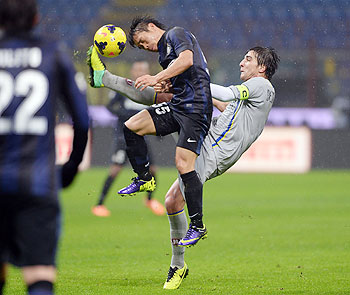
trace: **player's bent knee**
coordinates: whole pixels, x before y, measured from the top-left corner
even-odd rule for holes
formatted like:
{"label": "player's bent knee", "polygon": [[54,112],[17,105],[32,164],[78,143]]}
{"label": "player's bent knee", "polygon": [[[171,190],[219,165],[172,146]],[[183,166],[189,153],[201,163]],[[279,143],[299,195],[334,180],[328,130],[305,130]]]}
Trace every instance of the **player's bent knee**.
{"label": "player's bent knee", "polygon": [[126,121],[124,122],[124,126],[128,128],[131,131],[136,132],[138,127],[138,121],[136,117],[137,114],[131,117]]}
{"label": "player's bent knee", "polygon": [[188,173],[189,172],[194,170],[195,166],[195,161],[197,157],[197,155],[191,151],[183,148],[177,147],[176,151],[175,162],[176,167],[180,174]]}
{"label": "player's bent knee", "polygon": [[141,136],[143,136],[149,134],[155,134],[156,132],[154,124],[152,119],[148,111],[147,110],[143,110],[138,113],[127,120],[124,124],[128,129]]}
{"label": "player's bent knee", "polygon": [[184,159],[176,159],[175,163],[176,165],[176,167],[180,174],[188,173],[189,172],[194,170],[194,164],[191,163],[183,160]]}
{"label": "player's bent knee", "polygon": [[165,198],[165,206],[168,213],[173,213],[175,205],[175,201],[173,195],[171,195],[167,194]]}
{"label": "player's bent knee", "polygon": [[185,201],[179,188],[175,189],[171,189],[167,194],[165,198],[165,206],[168,214],[171,214],[179,211],[183,209],[185,204]]}

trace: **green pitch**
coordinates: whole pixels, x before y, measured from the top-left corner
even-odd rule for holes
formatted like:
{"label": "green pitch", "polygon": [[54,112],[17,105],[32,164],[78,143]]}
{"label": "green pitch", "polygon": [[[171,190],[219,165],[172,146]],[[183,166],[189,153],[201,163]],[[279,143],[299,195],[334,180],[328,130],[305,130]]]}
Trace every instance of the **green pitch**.
{"label": "green pitch", "polygon": [[[209,230],[208,239],[199,242],[197,246],[186,250],[186,261],[190,270],[189,275],[183,282],[179,290],[166,292],[162,288],[169,267],[171,251],[167,216],[155,216],[143,204],[144,194],[131,198],[119,198],[115,193],[118,189],[128,184],[133,174],[125,169],[114,185],[106,203],[113,215],[108,218],[97,218],[90,213],[91,206],[95,203],[106,175],[107,169],[93,169],[81,174],[72,187],[62,193],[63,221],[63,231],[59,254],[59,274],[56,288],[57,294],[74,295],[99,294],[103,295],[118,294],[245,294],[350,294],[350,172],[314,172],[304,175],[227,174],[210,181],[205,185],[204,210],[205,222]],[[175,170],[160,169],[158,175],[158,188],[155,195],[160,201],[177,175]],[[5,294],[24,294],[24,287],[18,270],[11,268]]]}

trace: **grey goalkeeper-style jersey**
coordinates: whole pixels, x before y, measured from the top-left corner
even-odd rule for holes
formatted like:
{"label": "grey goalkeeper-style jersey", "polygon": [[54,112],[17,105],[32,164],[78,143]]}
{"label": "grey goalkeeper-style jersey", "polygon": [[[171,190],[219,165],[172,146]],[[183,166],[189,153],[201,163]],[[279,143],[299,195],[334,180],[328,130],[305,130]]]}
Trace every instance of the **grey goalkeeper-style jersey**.
{"label": "grey goalkeeper-style jersey", "polygon": [[[269,80],[261,77],[254,77],[237,86],[230,86],[229,88],[232,92],[232,100],[227,106],[225,110],[217,117],[213,119],[208,134],[203,143],[200,154],[196,161],[196,170],[202,182],[220,175],[235,164],[241,156],[261,134],[265,125],[275,97],[275,91]],[[180,176],[179,178],[180,186],[183,193],[183,184]],[[216,92],[212,91],[214,99]]]}
{"label": "grey goalkeeper-style jersey", "polygon": [[232,90],[233,95],[236,99],[229,104],[221,115],[213,120],[206,141],[212,149],[215,156],[217,167],[216,171],[212,171],[212,175],[206,175],[206,178],[211,178],[223,173],[233,165],[258,137],[262,132],[265,125],[275,97],[275,91],[269,80],[261,77],[256,77],[248,80],[241,85],[228,87]]}

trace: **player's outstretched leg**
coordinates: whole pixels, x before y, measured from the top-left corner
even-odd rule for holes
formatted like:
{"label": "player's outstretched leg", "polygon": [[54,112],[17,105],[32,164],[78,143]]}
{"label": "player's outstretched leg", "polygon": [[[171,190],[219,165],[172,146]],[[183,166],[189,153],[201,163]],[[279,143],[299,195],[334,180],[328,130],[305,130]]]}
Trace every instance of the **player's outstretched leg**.
{"label": "player's outstretched leg", "polygon": [[205,225],[203,223],[203,227],[201,228],[198,227],[190,223],[189,228],[184,238],[180,240],[178,245],[184,247],[190,247],[195,245],[199,240],[204,239],[207,237],[207,233],[208,233]]}
{"label": "player's outstretched leg", "polygon": [[138,177],[132,178],[132,183],[126,187],[118,191],[118,194],[123,197],[126,196],[134,196],[136,193],[141,192],[151,192],[155,190],[156,186],[155,180],[153,176],[152,177],[149,181],[147,181],[143,180]]}
{"label": "player's outstretched leg", "polygon": [[102,79],[106,70],[106,66],[105,65],[100,59],[96,50],[94,46],[92,46],[88,49],[87,53],[87,57],[86,62],[90,69],[90,74],[89,78],[90,84],[92,87],[97,88],[104,87],[103,82],[102,84]]}
{"label": "player's outstretched leg", "polygon": [[184,267],[179,269],[178,267],[171,267],[171,265],[168,272],[168,276],[165,283],[164,284],[163,288],[166,289],[178,289],[181,284],[183,280],[188,274],[189,270],[186,263],[184,263]]}

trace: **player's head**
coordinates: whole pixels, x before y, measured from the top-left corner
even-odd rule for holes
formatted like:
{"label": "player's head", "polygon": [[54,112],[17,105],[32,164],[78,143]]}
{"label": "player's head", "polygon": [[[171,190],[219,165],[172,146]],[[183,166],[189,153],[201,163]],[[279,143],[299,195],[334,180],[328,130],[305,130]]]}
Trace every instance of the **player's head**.
{"label": "player's head", "polygon": [[150,73],[150,69],[149,64],[147,61],[141,60],[140,61],[136,61],[132,64],[130,72],[132,80],[136,80],[138,77],[149,74]]}
{"label": "player's head", "polygon": [[38,19],[38,15],[37,4],[36,0],[0,0],[0,28],[7,32],[15,33],[28,32],[37,24]]}
{"label": "player's head", "polygon": [[280,59],[274,49],[269,47],[263,47],[257,46],[249,49],[240,63],[240,69],[241,73],[240,77],[244,82],[251,78],[256,77],[264,77],[271,81],[271,79],[277,69]]}
{"label": "player's head", "polygon": [[135,17],[132,21],[129,32],[128,38],[129,42],[132,47],[137,47],[145,50],[154,52],[158,50],[157,44],[166,29],[165,25],[161,23],[157,20],[151,17],[147,16],[140,17]]}

